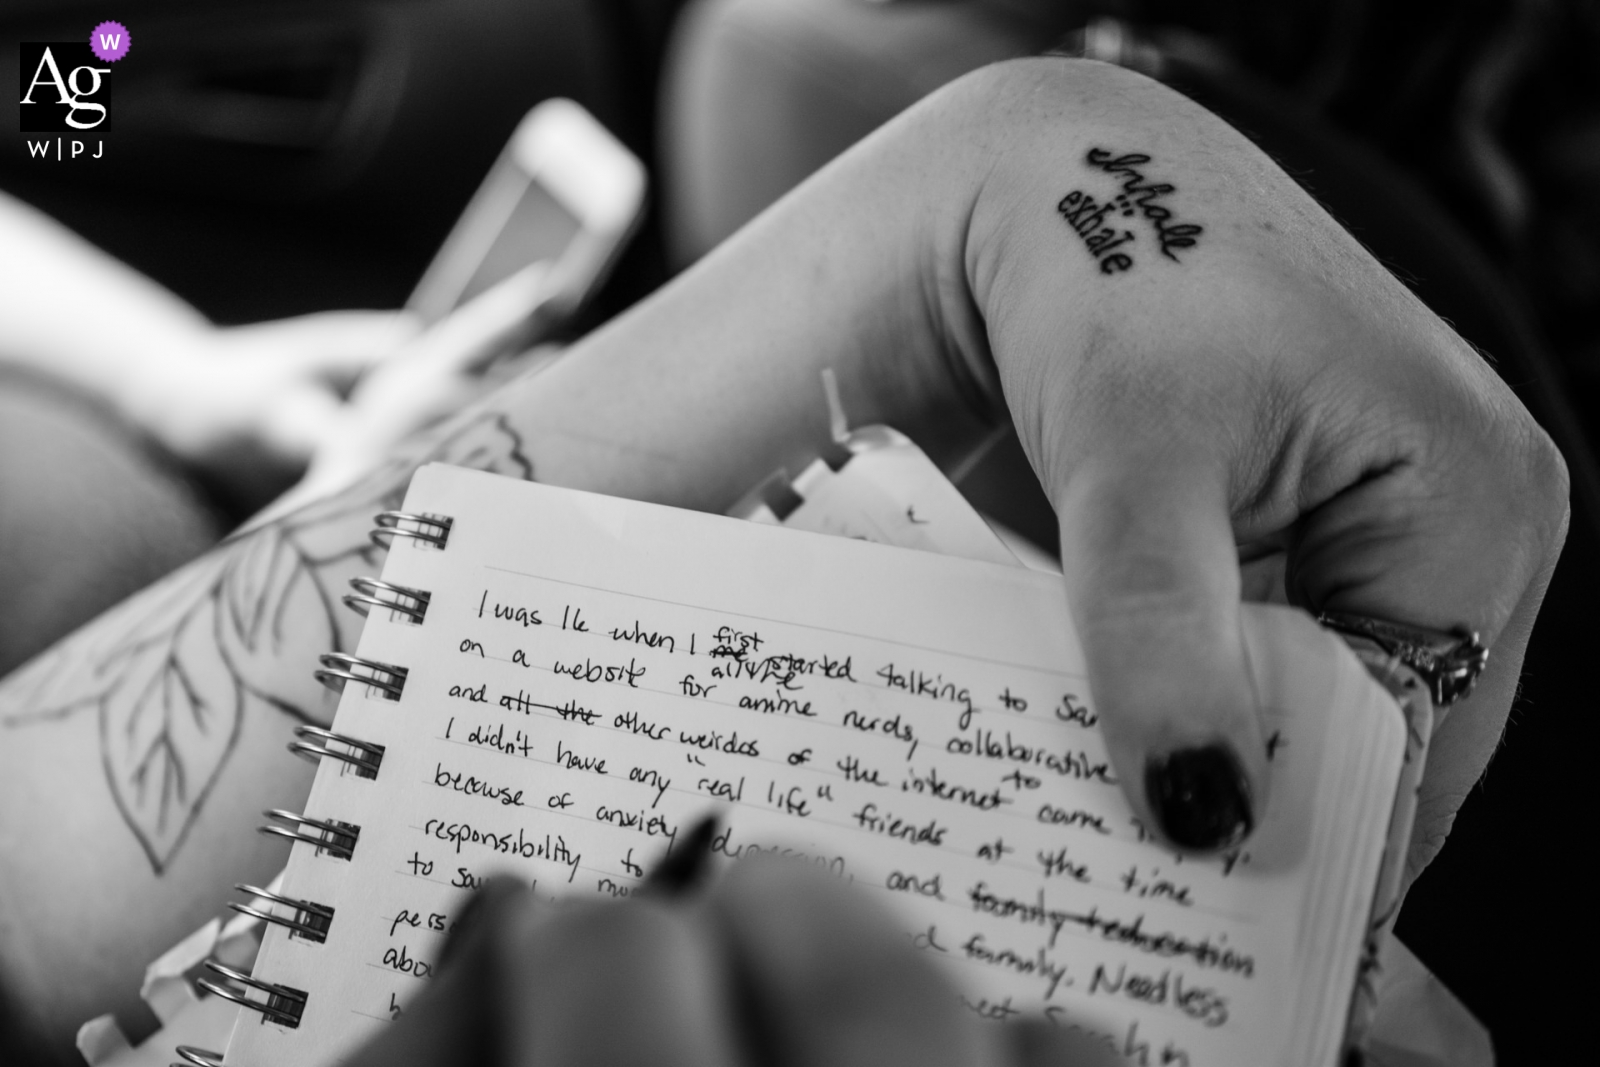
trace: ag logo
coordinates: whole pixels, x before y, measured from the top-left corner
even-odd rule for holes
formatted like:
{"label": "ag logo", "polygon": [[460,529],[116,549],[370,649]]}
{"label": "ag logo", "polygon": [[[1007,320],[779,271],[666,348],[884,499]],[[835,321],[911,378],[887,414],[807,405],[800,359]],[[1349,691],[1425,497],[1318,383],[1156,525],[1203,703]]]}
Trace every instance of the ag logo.
{"label": "ag logo", "polygon": [[96,57],[89,42],[24,42],[20,44],[20,132],[63,132],[105,129],[109,114],[110,92],[107,77],[110,67]]}

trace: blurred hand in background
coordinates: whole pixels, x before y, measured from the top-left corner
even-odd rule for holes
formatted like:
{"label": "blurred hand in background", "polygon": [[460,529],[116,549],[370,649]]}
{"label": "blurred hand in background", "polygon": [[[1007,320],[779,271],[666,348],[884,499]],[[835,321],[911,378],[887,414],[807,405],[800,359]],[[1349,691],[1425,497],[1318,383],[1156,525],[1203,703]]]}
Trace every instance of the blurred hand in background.
{"label": "blurred hand in background", "polygon": [[[315,429],[315,447],[306,476],[257,520],[278,515],[312,499],[340,490],[374,467],[405,438],[458,412],[512,378],[548,364],[561,350],[554,346],[527,347],[542,331],[541,311],[554,291],[545,284],[551,278],[546,263],[537,262],[482,293],[413,337],[380,364],[370,365],[343,405],[335,405]],[[285,420],[299,417],[293,408],[280,409]]]}
{"label": "blurred hand in background", "polygon": [[0,365],[61,383],[113,413],[202,477],[244,511],[261,505],[295,480],[338,419],[346,395],[362,373],[406,344],[419,332],[415,320],[404,313],[361,311],[328,312],[246,326],[218,327],[177,296],[25,204],[0,194]]}
{"label": "blurred hand in background", "polygon": [[540,310],[550,294],[546,264],[533,264],[426,329],[406,311],[331,311],[241,326],[217,327],[182,299],[29,206],[0,194],[0,364],[55,381],[100,405],[166,451],[238,516],[255,512],[295,486],[264,515],[274,515],[351,483],[404,438],[454,413],[513,376],[550,359],[555,350],[543,347],[507,360],[541,329]]}
{"label": "blurred hand in background", "polygon": [[158,358],[149,358],[127,381],[115,403],[125,416],[188,466],[250,501],[269,499],[303,472],[348,407],[345,399],[361,375],[407,345],[417,334],[416,320],[401,312],[335,311],[236,327],[205,327]]}

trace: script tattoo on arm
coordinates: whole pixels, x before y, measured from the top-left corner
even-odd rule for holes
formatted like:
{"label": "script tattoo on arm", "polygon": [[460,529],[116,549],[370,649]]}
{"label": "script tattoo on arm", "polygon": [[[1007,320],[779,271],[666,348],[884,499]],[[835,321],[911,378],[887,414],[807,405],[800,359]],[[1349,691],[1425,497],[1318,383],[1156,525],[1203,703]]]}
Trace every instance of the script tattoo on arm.
{"label": "script tattoo on arm", "polygon": [[376,470],[352,488],[277,521],[229,539],[211,553],[111,610],[0,683],[0,729],[39,729],[75,716],[96,716],[105,780],[117,810],[158,876],[178,853],[237,745],[245,715],[269,710],[301,722],[316,722],[323,703],[311,673],[319,653],[350,649],[359,633],[359,620],[339,602],[349,577],[376,572],[384,553],[367,536],[374,513],[399,506],[413,470],[421,463],[441,461],[531,480],[534,472],[520,437],[501,414],[485,410]]}
{"label": "script tattoo on arm", "polygon": [[1125,273],[1133,268],[1141,234],[1149,239],[1143,244],[1154,243],[1160,254],[1172,262],[1180,262],[1178,251],[1195,248],[1204,230],[1200,224],[1178,221],[1167,199],[1178,190],[1171,183],[1151,181],[1145,171],[1152,158],[1145,153],[1118,153],[1096,146],[1083,157],[1087,169],[1113,177],[1117,191],[1102,199],[1085,189],[1076,189],[1063,196],[1055,210],[1082,240],[1103,274]]}

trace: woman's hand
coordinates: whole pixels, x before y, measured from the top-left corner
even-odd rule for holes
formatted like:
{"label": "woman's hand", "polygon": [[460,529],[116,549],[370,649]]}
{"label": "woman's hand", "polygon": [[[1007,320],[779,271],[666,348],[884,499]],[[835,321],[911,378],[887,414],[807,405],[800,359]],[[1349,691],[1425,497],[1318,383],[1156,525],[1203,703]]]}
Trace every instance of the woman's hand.
{"label": "woman's hand", "polygon": [[[1059,516],[1067,591],[1116,768],[1136,810],[1176,845],[1207,852],[1243,837],[1261,813],[1269,786],[1260,708],[1245,665],[1238,606],[1249,595],[1435,630],[1474,630],[1492,652],[1478,687],[1438,728],[1421,794],[1411,873],[1427,864],[1494,749],[1509,710],[1533,620],[1566,534],[1566,470],[1556,449],[1489,366],[1245,137],[1173,90],[1119,67],[1046,57],[990,66],[937,92],[851,149],[643,305],[584,342],[528,392],[542,480],[720,508],[790,454],[826,433],[815,380],[821,367],[835,367],[852,422],[895,424],[941,461],[955,461],[1006,408]],[[636,389],[654,396],[659,415],[628,406],[606,417],[606,400]],[[631,470],[600,469],[605,456],[627,457]]]}
{"label": "woman's hand", "polygon": [[353,382],[365,369],[388,356],[417,332],[410,315],[342,310],[232,328],[218,328],[182,299],[26,204],[0,194],[0,361],[64,382],[109,408],[241,502],[261,501],[303,469]]}
{"label": "woman's hand", "polygon": [[1491,650],[1486,672],[1433,738],[1411,859],[1413,875],[1430,860],[1501,736],[1534,617],[1566,534],[1566,468],[1554,446],[1488,365],[1244,136],[1178,93],[1134,73],[1093,62],[1043,58],[993,65],[938,91],[844,154],[649,300],[584,341],[520,395],[540,480],[720,510],[779,463],[802,464],[827,433],[816,375],[833,366],[852,423],[885,422],[911,435],[940,462],[956,462],[1006,410],[1059,517],[1067,593],[1118,775],[1138,813],[1178,846],[1208,852],[1243,837],[1260,815],[1269,789],[1265,741],[1240,632],[1240,600],[1266,597],[1433,630],[1474,630]]}
{"label": "woman's hand", "polygon": [[151,349],[152,355],[127,374],[117,399],[124,413],[177,457],[214,478],[242,500],[256,498],[262,489],[279,488],[303,469],[345,409],[344,396],[363,372],[405,345],[416,334],[416,322],[403,313],[338,310],[224,329],[202,325],[181,336],[181,343]]}
{"label": "woman's hand", "polygon": [[352,1058],[352,1067],[396,1067],[625,1065],[860,1067],[1096,1067],[1120,1062],[1103,1043],[1037,1020],[1005,1027],[985,1023],[961,1005],[953,987],[861,893],[802,863],[760,858],[741,862],[705,894],[669,894],[658,885],[617,904],[583,901],[543,904],[508,878],[490,881],[459,916],[439,975],[392,1026]]}
{"label": "woman's hand", "polygon": [[1218,119],[1157,84],[1116,69],[1044,59],[991,68],[963,82],[942,105],[949,169],[981,174],[948,248],[934,247],[942,335],[976,366],[990,353],[1024,446],[1059,514],[1067,588],[1117,769],[1137,809],[1184,848],[1214,849],[1247,833],[1268,789],[1262,730],[1240,636],[1240,597],[1254,595],[1438,630],[1475,630],[1492,651],[1482,682],[1439,729],[1422,792],[1412,874],[1429,861],[1501,736],[1535,614],[1566,533],[1566,473],[1558,452],[1480,355],[1426,308],[1260,152]]}
{"label": "woman's hand", "polygon": [[1119,67],[1044,57],[994,65],[940,90],[858,144],[660,291],[583,341],[545,374],[506,391],[540,481],[720,511],[778,465],[802,466],[828,434],[817,375],[833,367],[852,423],[886,422],[911,435],[940,463],[960,460],[1008,409],[1035,470],[1059,513],[1067,591],[1117,772],[1136,810],[1177,845],[1206,852],[1243,837],[1260,816],[1269,786],[1265,742],[1240,633],[1240,600],[1251,595],[1437,630],[1475,630],[1492,651],[1477,690],[1451,713],[1432,742],[1412,857],[1414,874],[1432,857],[1494,748],[1508,713],[1533,620],[1566,533],[1566,468],[1552,443],[1483,360],[1242,135],[1176,92]]}
{"label": "woman's hand", "polygon": [[525,268],[466,303],[420,333],[359,381],[346,403],[320,424],[316,449],[304,478],[270,509],[273,514],[346,487],[377,464],[407,438],[459,412],[515,377],[555,358],[561,350],[547,345],[515,355],[538,330],[537,313],[552,292],[547,286],[548,264],[539,261]]}

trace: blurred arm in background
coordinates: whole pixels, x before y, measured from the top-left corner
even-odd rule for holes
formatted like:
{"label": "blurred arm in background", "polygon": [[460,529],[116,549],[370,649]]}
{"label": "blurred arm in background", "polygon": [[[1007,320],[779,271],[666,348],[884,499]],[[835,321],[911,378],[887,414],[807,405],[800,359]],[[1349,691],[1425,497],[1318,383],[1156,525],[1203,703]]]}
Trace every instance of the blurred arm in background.
{"label": "blurred arm in background", "polygon": [[0,192],[0,585],[8,611],[0,615],[0,675],[118,601],[190,560],[316,465],[273,514],[350,483],[405,435],[455,412],[486,394],[526,363],[512,360],[486,376],[463,368],[497,351],[519,320],[505,293],[489,294],[421,334],[405,312],[337,311],[229,328],[215,326],[184,300],[31,207]]}
{"label": "blurred arm in background", "polygon": [[259,502],[305,467],[330,419],[340,412],[342,397],[361,372],[412,336],[415,325],[405,316],[388,312],[340,311],[232,328],[217,327],[182,299],[25,204],[0,193],[0,362],[68,385],[144,433],[189,467],[227,484],[231,495]]}

